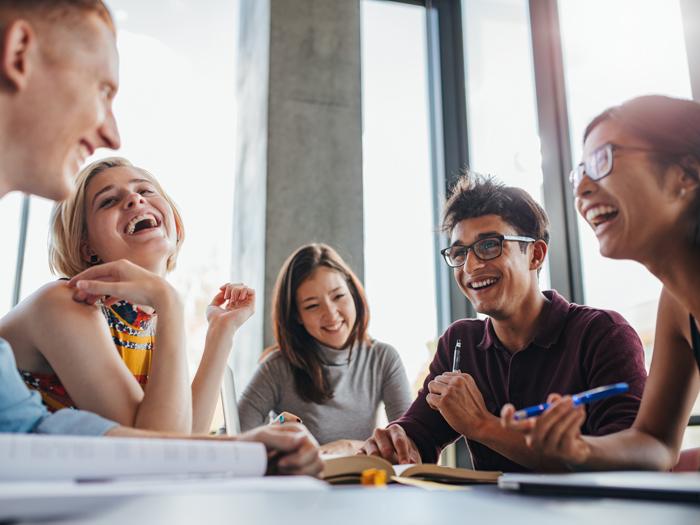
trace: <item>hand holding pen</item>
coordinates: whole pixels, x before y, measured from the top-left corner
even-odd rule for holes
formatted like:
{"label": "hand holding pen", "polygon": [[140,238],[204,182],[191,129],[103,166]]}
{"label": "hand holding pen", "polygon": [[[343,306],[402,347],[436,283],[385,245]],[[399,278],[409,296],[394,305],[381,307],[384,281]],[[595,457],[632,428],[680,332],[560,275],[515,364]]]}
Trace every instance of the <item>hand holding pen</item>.
{"label": "hand holding pen", "polygon": [[425,398],[426,403],[433,409],[439,412],[449,425],[467,438],[480,440],[496,417],[488,411],[482,394],[479,387],[473,377],[461,368],[461,340],[458,339],[455,344],[453,356],[452,369],[434,377],[427,385],[428,392]]}
{"label": "hand holding pen", "polygon": [[588,440],[589,436],[583,436],[581,430],[586,418],[586,411],[582,403],[574,405],[573,395],[563,396],[552,393],[547,398],[547,407],[528,407],[543,410],[538,417],[515,418],[516,408],[511,404],[504,405],[501,410],[501,424],[503,428],[519,433],[525,438],[526,445],[536,456],[563,467],[576,467],[585,465],[591,454],[591,446]]}
{"label": "hand holding pen", "polygon": [[[576,394],[572,396],[572,402],[574,407],[581,405],[586,404],[615,395],[624,393],[629,390],[629,385],[623,382],[615,384],[599,387]],[[550,407],[549,403],[542,404],[529,407],[516,411],[513,415],[514,420],[522,420],[540,415]]]}
{"label": "hand holding pen", "polygon": [[275,424],[296,423],[302,423],[301,418],[289,412],[284,411],[275,418],[269,424]]}

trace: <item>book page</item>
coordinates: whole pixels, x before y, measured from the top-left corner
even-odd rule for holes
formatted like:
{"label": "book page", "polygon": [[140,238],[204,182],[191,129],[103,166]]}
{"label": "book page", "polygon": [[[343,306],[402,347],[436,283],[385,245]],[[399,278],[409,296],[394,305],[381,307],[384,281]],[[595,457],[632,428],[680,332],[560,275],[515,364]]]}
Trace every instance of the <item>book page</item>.
{"label": "book page", "polygon": [[415,464],[395,464],[394,466],[393,464],[393,469],[397,477],[398,476],[402,476],[404,471],[417,465]]}
{"label": "book page", "polygon": [[32,435],[22,434],[0,434],[0,481],[61,479],[65,480],[90,479],[108,479],[127,476],[222,473],[232,477],[262,476],[265,472],[267,460],[264,446],[259,443],[236,442],[223,440],[194,440]]}

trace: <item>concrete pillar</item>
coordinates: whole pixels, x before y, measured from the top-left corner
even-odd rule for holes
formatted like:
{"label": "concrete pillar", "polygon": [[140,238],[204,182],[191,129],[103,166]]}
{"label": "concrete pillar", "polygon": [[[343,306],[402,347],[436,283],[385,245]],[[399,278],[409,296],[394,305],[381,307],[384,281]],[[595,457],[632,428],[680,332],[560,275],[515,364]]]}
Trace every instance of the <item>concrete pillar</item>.
{"label": "concrete pillar", "polygon": [[270,315],[270,295],[281,264],[294,249],[307,242],[326,242],[335,247],[359,275],[363,278],[363,213],[361,118],[360,27],[360,0],[240,0],[238,67],[238,116],[236,192],[234,206],[233,279],[242,280],[256,288],[258,304],[256,315],[238,335],[232,363],[239,392],[247,384],[263,348],[272,343]]}

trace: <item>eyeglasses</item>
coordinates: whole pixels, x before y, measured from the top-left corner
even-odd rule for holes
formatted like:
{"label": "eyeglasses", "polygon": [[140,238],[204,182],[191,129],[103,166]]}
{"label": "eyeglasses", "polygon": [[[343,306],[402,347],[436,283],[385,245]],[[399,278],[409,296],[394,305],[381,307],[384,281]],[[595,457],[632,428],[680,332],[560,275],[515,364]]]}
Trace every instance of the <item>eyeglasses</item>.
{"label": "eyeglasses", "polygon": [[467,246],[458,244],[455,244],[440,251],[440,252],[448,266],[455,268],[463,266],[467,259],[468,252],[472,250],[475,256],[482,261],[486,261],[494,259],[502,255],[503,241],[513,241],[530,243],[535,242],[534,238],[524,236],[504,235],[493,235],[479,240]]}
{"label": "eyeglasses", "polygon": [[588,176],[592,181],[597,181],[605,177],[611,173],[613,169],[614,152],[621,150],[625,150],[643,152],[658,153],[658,150],[629,146],[624,146],[610,143],[606,143],[593,151],[593,153],[570,172],[569,179],[575,189],[577,188],[584,176]]}

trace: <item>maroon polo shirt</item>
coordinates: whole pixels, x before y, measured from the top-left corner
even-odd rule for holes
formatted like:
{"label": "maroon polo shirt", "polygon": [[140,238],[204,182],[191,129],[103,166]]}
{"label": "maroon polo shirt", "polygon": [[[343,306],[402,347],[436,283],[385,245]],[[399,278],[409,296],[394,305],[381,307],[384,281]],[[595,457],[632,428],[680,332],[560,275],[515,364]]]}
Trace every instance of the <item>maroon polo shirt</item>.
{"label": "maroon polo shirt", "polygon": [[[535,339],[524,349],[512,354],[502,345],[495,334],[491,320],[465,319],[453,323],[441,337],[429,373],[417,398],[405,414],[395,422],[402,426],[418,447],[424,462],[436,462],[442,448],[460,437],[437,411],[426,403],[427,385],[434,377],[452,369],[453,351],[457,338],[462,342],[460,369],[473,377],[484,398],[485,404],[490,413],[498,416],[503,405],[509,402],[520,408],[543,403],[549,393],[573,394],[593,388],[619,382],[627,382],[630,387],[628,393],[592,403],[586,407],[587,416],[581,432],[588,435],[604,435],[631,427],[637,413],[646,379],[642,343],[633,328],[617,313],[569,303],[555,291],[548,291],[543,293],[548,300],[539,319]],[[475,468],[480,470],[525,471],[529,470],[476,441],[467,439]]]}

